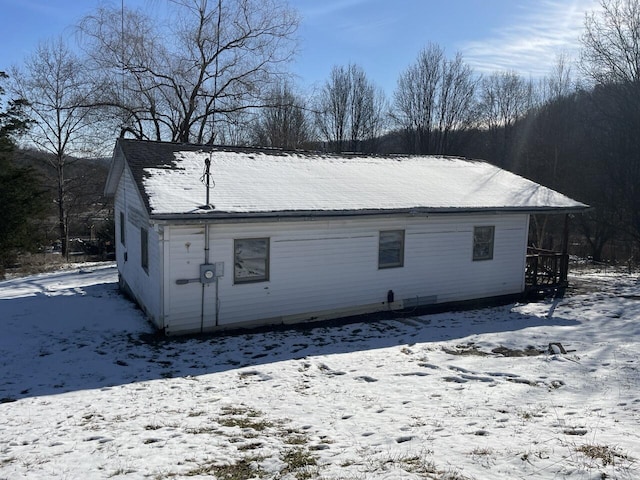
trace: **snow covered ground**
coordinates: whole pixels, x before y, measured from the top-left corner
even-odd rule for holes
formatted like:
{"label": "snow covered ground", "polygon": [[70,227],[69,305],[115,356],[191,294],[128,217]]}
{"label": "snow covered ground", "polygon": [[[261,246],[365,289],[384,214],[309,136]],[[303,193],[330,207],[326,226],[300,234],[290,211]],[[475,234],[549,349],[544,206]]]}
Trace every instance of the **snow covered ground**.
{"label": "snow covered ground", "polygon": [[[640,479],[640,282],[637,276],[614,273],[583,273],[570,278],[575,286],[562,300],[379,321],[249,333],[232,336],[164,339],[156,337],[138,309],[117,292],[115,266],[102,264],[0,283],[0,479],[83,479],[106,478],[147,479],[202,478],[235,479],[566,479]],[[548,353],[549,343],[559,343],[568,353]]]}

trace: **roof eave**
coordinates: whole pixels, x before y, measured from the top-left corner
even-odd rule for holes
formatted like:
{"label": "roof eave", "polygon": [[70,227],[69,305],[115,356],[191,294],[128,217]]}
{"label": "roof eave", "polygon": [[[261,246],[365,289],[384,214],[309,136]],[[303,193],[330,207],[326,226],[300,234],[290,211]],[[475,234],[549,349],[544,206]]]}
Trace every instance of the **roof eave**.
{"label": "roof eave", "polygon": [[185,223],[239,221],[254,222],[263,221],[301,220],[310,220],[318,218],[366,217],[377,216],[414,216],[460,214],[484,214],[493,215],[503,213],[541,214],[563,214],[580,213],[590,208],[588,205],[581,204],[568,207],[553,206],[531,207],[473,207],[455,208],[451,207],[433,208],[418,207],[414,208],[392,209],[327,210],[309,210],[254,212],[228,212],[172,213],[158,213],[150,215],[150,220],[160,223]]}

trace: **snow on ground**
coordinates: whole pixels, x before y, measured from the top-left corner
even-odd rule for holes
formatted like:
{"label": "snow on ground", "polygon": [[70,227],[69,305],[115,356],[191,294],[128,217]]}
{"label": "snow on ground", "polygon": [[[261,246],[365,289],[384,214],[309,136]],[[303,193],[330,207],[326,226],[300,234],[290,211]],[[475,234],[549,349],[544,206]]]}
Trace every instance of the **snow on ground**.
{"label": "snow on ground", "polygon": [[[103,265],[0,282],[0,479],[92,479],[96,478],[157,479],[194,478],[245,479],[560,479],[640,478],[640,282],[637,276],[618,273],[582,273],[571,278],[575,286],[563,299],[425,316],[402,315],[395,319],[218,336],[161,339],[154,334],[139,310],[117,292],[115,266]],[[550,342],[557,353],[547,352]]]}

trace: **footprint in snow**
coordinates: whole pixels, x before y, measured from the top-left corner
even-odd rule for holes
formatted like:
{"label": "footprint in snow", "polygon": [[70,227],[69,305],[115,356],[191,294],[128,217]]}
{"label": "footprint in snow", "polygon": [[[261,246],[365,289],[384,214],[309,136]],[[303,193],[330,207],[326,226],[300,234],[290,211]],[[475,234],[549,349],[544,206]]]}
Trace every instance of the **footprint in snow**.
{"label": "footprint in snow", "polygon": [[318,363],[318,369],[322,371],[322,373],[327,374],[325,375],[336,376],[344,375],[347,373],[343,371],[337,371],[333,370],[325,364],[324,363],[320,363],[319,365]]}
{"label": "footprint in snow", "polygon": [[249,370],[247,371],[239,372],[238,374],[241,379],[255,378],[259,381],[267,381],[272,379],[274,377],[272,377],[257,370]]}
{"label": "footprint in snow", "polygon": [[462,367],[452,366],[447,367],[451,370],[462,373],[467,373],[469,374],[476,373]]}
{"label": "footprint in snow", "polygon": [[413,440],[414,437],[409,435],[405,436],[401,436],[396,438],[396,443],[404,443]]}
{"label": "footprint in snow", "polygon": [[521,384],[532,386],[537,386],[538,382],[531,380],[520,378],[506,378],[507,381],[512,383]]}
{"label": "footprint in snow", "polygon": [[502,377],[515,378],[519,377],[519,375],[511,373],[497,372],[487,372],[487,375],[495,377]]}
{"label": "footprint in snow", "polygon": [[309,450],[314,451],[325,450],[330,449],[330,445],[329,445],[325,443],[319,443],[321,444],[311,445],[309,448]]}
{"label": "footprint in snow", "polygon": [[488,383],[494,382],[494,379],[490,377],[481,376],[477,375],[466,374],[462,374],[461,377],[466,380],[471,380],[483,382]]}
{"label": "footprint in snow", "polygon": [[428,363],[420,362],[417,365],[421,367],[433,369],[438,369],[441,368],[436,365]]}
{"label": "footprint in snow", "polygon": [[467,380],[463,378],[454,376],[445,376],[447,377],[443,377],[443,380],[448,382],[461,383],[467,383]]}

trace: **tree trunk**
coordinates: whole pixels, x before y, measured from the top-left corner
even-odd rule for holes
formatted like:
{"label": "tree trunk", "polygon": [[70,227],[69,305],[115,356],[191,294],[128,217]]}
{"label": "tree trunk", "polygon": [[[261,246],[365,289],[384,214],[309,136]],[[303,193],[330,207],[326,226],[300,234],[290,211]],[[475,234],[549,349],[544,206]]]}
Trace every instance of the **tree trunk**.
{"label": "tree trunk", "polygon": [[68,251],[67,230],[65,218],[66,211],[64,199],[65,192],[64,189],[64,167],[62,159],[58,159],[57,171],[58,177],[58,226],[61,243],[61,253],[65,259],[68,259]]}

